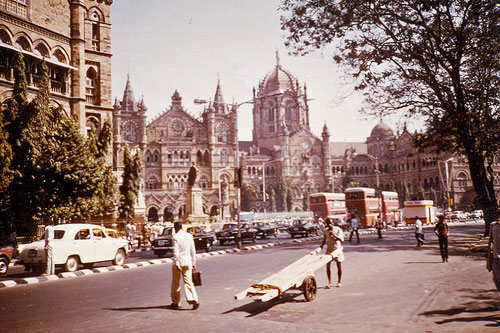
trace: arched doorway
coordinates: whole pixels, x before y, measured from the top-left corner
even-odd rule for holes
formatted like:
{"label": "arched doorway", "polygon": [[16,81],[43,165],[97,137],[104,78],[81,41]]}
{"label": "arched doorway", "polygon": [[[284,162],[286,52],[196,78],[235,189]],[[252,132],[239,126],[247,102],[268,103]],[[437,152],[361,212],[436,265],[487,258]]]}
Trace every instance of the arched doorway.
{"label": "arched doorway", "polygon": [[169,206],[164,209],[164,215],[163,213],[164,219],[164,221],[174,221],[174,208],[170,206]]}
{"label": "arched doorway", "polygon": [[154,222],[158,222],[159,221],[158,212],[157,208],[153,207],[151,207],[148,212],[148,221]]}
{"label": "arched doorway", "polygon": [[219,209],[217,205],[213,205],[210,210],[210,217],[214,216],[218,216],[219,214]]}

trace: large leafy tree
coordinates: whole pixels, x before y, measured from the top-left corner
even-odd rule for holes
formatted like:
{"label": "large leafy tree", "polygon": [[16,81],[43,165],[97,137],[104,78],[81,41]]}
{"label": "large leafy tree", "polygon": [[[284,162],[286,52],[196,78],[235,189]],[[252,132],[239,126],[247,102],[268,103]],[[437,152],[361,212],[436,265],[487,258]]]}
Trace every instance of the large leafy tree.
{"label": "large leafy tree", "polygon": [[67,117],[61,108],[50,107],[50,94],[48,70],[44,62],[41,67],[41,75],[38,80],[38,93],[32,101],[28,102],[23,58],[20,54],[16,60],[14,71],[15,80],[13,97],[8,101],[6,109],[6,127],[9,133],[9,142],[13,149],[12,169],[14,173],[14,177],[6,193],[2,194],[0,201],[7,202],[5,216],[27,230],[39,223],[55,223],[62,220],[83,219],[100,214],[102,207],[102,194],[109,189],[104,189],[106,179],[111,179],[111,170],[105,160],[106,150],[110,143],[109,137],[102,137],[98,140],[88,140],[80,134],[80,127],[71,117]]}
{"label": "large leafy tree", "polygon": [[124,152],[124,165],[123,182],[119,189],[120,191],[120,201],[119,212],[120,218],[128,219],[135,216],[135,207],[140,189],[142,176],[142,162],[139,149],[138,149],[133,157],[128,146],[126,144]]}
{"label": "large leafy tree", "polygon": [[485,211],[486,231],[496,214],[497,203],[494,190],[492,165],[494,156],[499,152],[500,142],[500,102],[500,6],[497,0],[399,0],[283,0],[282,28],[287,32],[287,43],[296,54],[303,54],[326,45],[334,45],[333,57],[336,62],[352,69],[352,73],[357,80],[357,89],[365,91],[368,104],[373,113],[392,112],[406,112],[410,115],[422,115],[427,122],[426,141],[430,138],[439,138],[431,143],[439,150],[463,153],[468,159],[471,176],[479,205]]}

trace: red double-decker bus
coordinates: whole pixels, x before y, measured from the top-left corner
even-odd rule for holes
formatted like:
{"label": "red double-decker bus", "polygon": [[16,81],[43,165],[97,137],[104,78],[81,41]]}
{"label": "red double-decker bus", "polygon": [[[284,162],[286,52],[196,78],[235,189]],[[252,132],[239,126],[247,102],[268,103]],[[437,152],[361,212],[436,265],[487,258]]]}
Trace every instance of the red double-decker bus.
{"label": "red double-decker bus", "polygon": [[382,205],[382,211],[384,220],[388,226],[389,224],[393,225],[396,222],[400,222],[400,216],[399,205],[398,194],[397,192],[387,191],[381,191]]}
{"label": "red double-decker bus", "polygon": [[343,222],[346,222],[347,216],[345,197],[345,193],[314,193],[309,196],[310,206],[311,211],[314,213],[315,218],[319,218],[326,219],[326,218],[337,219]]}
{"label": "red double-decker bus", "polygon": [[380,213],[379,198],[376,197],[376,193],[375,189],[371,188],[358,187],[356,188],[349,188],[345,190],[346,204],[347,209],[351,216],[355,216],[359,218],[361,226],[369,227],[371,226],[375,226],[378,214]]}

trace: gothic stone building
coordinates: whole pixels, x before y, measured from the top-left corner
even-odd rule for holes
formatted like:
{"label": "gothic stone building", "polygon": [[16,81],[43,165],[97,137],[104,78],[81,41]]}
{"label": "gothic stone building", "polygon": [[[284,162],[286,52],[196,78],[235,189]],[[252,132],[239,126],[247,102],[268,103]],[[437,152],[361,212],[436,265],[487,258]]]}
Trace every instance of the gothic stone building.
{"label": "gothic stone building", "polygon": [[14,59],[19,52],[23,53],[25,62],[29,93],[29,98],[33,98],[37,91],[37,87],[42,61],[45,61],[49,69],[51,96],[51,103],[55,106],[62,105],[66,113],[78,119],[83,135],[87,129],[93,128],[99,130],[105,120],[112,120],[111,96],[111,38],[110,7],[113,0],[1,0],[0,5],[0,103],[4,102],[12,96]]}
{"label": "gothic stone building", "polygon": [[[203,195],[203,209],[207,215],[234,218],[236,210],[236,189],[233,184],[238,151],[244,184],[254,183],[258,193],[248,202],[246,208],[259,212],[271,210],[272,193],[277,193],[282,179],[286,181],[291,190],[288,194],[292,199],[281,207],[295,211],[304,211],[308,193],[334,190],[341,193],[348,186],[361,186],[397,191],[401,200],[432,199],[441,207],[446,207],[446,187],[453,202],[453,209],[471,209],[474,196],[471,179],[466,160],[461,156],[437,155],[430,150],[418,149],[414,146],[414,135],[406,129],[396,134],[383,122],[376,124],[366,142],[331,142],[328,127],[324,126],[320,137],[312,133],[309,126],[309,110],[306,86],[281,66],[277,57],[276,65],[260,82],[253,92],[253,141],[237,141],[236,106],[225,103],[218,83],[213,102],[209,103],[199,118],[194,117],[183,108],[181,95],[176,91],[171,98],[171,106],[146,126],[145,121],[146,108],[143,99],[136,104],[128,80],[125,90],[123,100],[115,103],[115,154],[125,143],[142,148],[145,167],[145,198],[146,214],[149,220],[168,220],[184,215],[186,186],[188,170],[194,162],[201,171],[200,183]],[[496,187],[500,185],[497,171],[495,178]],[[495,169],[500,169],[497,159]],[[114,157],[120,161],[119,153]]]}
{"label": "gothic stone building", "polygon": [[181,95],[176,90],[171,98],[171,106],[146,126],[145,119],[146,108],[143,99],[139,103],[135,103],[129,79],[125,89],[123,100],[115,103],[115,154],[119,169],[123,160],[122,148],[126,144],[132,147],[139,147],[143,153],[145,190],[144,194],[147,218],[152,221],[169,220],[185,215],[186,190],[189,169],[194,163],[199,170],[199,185],[202,191],[203,210],[207,215],[225,218],[234,217],[236,210],[236,192],[234,184],[237,144],[236,110],[224,102],[220,84],[217,85],[214,100],[206,106],[200,118],[196,118],[183,108]]}

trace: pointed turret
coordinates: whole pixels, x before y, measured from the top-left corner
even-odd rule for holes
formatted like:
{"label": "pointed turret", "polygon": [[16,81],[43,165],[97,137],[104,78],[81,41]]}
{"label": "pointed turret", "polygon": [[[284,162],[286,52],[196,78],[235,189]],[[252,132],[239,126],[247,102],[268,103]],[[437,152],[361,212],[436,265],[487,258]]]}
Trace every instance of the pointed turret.
{"label": "pointed turret", "polygon": [[121,104],[122,106],[122,110],[127,111],[133,111],[135,107],[135,100],[130,80],[130,75],[127,75],[127,80]]}
{"label": "pointed turret", "polygon": [[214,98],[213,106],[214,110],[218,113],[224,113],[226,108],[225,107],[226,105],[223,97],[222,92],[220,85],[220,81],[218,78],[217,86]]}
{"label": "pointed turret", "polygon": [[322,132],[322,136],[323,138],[328,137],[329,139],[330,135],[330,134],[326,124],[326,123],[325,121]]}

